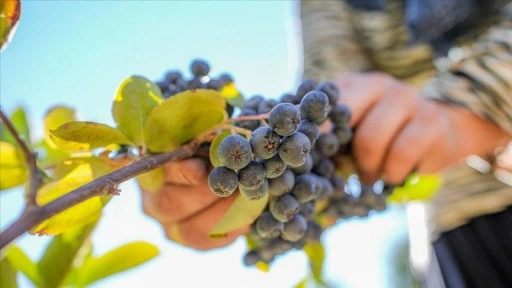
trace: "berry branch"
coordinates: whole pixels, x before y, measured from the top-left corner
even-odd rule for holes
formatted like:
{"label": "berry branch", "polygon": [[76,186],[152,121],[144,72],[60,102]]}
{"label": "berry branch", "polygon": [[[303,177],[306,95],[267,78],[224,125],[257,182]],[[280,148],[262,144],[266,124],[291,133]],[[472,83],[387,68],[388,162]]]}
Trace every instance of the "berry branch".
{"label": "berry branch", "polygon": [[[68,193],[57,199],[43,206],[31,205],[27,205],[21,216],[4,231],[0,235],[0,249],[2,249],[8,244],[21,235],[45,220],[63,211],[88,199],[96,196],[115,195],[119,194],[118,185],[138,175],[148,172],[161,166],[168,162],[180,160],[194,156],[201,143],[211,138],[211,135],[206,134],[202,134],[189,143],[171,152],[146,157],[140,160],[101,177]],[[12,125],[2,112],[2,120],[8,125]],[[10,130],[15,137],[19,138],[18,133],[14,130]],[[36,178],[30,170],[31,178]]]}

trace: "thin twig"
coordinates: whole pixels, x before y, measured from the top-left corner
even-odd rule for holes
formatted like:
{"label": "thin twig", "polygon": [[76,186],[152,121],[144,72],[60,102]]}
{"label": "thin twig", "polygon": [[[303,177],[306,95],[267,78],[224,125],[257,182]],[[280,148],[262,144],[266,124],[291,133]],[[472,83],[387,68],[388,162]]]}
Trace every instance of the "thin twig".
{"label": "thin twig", "polygon": [[32,207],[24,211],[18,220],[13,223],[4,231],[0,235],[0,250],[19,236],[28,231],[43,221],[65,210],[90,198],[97,196],[104,196],[117,193],[117,186],[122,183],[140,174],[148,172],[168,162],[192,157],[195,153],[202,141],[193,141],[171,152],[147,157],[94,180],[94,181],[84,185],[41,207]]}
{"label": "thin twig", "polygon": [[269,113],[254,115],[248,115],[240,116],[236,118],[232,118],[228,119],[228,122],[235,122],[246,121],[261,120],[265,120],[269,118],[270,112],[267,112]]}
{"label": "thin twig", "polygon": [[22,140],[19,134],[14,127],[9,118],[3,111],[3,110],[0,106],[0,117],[5,126],[14,138],[17,143],[21,149],[24,155],[29,174],[29,181],[28,190],[26,194],[26,206],[37,206],[36,199],[37,191],[43,181],[40,175],[36,160],[36,156],[30,149],[23,139]]}

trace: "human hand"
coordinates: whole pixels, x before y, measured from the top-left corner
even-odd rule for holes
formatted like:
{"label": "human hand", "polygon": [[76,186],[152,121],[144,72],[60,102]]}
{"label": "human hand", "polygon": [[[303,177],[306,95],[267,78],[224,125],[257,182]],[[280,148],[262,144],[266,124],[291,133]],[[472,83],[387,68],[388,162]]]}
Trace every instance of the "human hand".
{"label": "human hand", "polygon": [[167,238],[186,246],[200,250],[206,250],[225,246],[231,243],[239,236],[247,232],[249,227],[244,227],[230,233],[226,238],[216,239],[209,238],[208,234],[217,222],[221,219],[235,199],[234,195],[226,198],[220,198],[211,192],[208,185],[208,164],[205,159],[191,158],[180,162],[171,162],[164,165],[165,183],[157,193],[142,191],[143,211],[148,215],[156,219],[164,228]]}
{"label": "human hand", "polygon": [[337,83],[341,92],[340,102],[349,106],[352,112],[350,126],[355,129],[352,147],[361,180],[370,183],[380,178],[391,184],[401,184],[412,171],[420,173],[434,173],[455,164],[470,154],[484,155],[492,152],[494,148],[507,142],[512,137],[492,123],[481,118],[465,109],[422,97],[420,91],[383,73],[362,73],[339,78]]}

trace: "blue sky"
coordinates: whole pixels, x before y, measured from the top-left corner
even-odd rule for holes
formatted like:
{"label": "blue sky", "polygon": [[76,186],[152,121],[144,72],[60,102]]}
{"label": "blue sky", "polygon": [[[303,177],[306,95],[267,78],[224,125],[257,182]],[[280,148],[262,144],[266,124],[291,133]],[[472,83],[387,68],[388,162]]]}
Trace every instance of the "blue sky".
{"label": "blue sky", "polygon": [[[9,112],[21,104],[28,111],[34,134],[41,137],[41,121],[45,112],[54,105],[63,104],[76,108],[81,119],[113,124],[110,112],[111,100],[117,87],[123,79],[135,74],[158,80],[167,69],[179,69],[187,72],[190,61],[197,57],[207,59],[212,66],[212,75],[230,71],[238,86],[246,95],[259,94],[272,98],[295,89],[299,82],[301,71],[301,46],[297,15],[297,3],[284,1],[158,1],[23,1],[21,21],[13,41],[0,56],[0,97],[2,108]],[[293,253],[279,259],[268,274],[244,267],[239,260],[245,248],[242,240],[224,249],[199,253],[167,241],[158,225],[151,219],[142,214],[139,193],[132,183],[125,183],[122,195],[113,200],[105,210],[105,215],[93,237],[98,255],[114,247],[133,240],[144,240],[157,244],[163,253],[158,259],[131,272],[98,283],[95,287],[201,287],[207,285],[229,287],[290,287],[302,278],[307,270],[305,257],[300,253]],[[391,285],[386,270],[387,247],[393,243],[397,235],[405,235],[402,210],[393,210],[374,216],[367,221],[353,220],[341,224],[324,235],[328,250],[326,276],[338,286],[359,287],[387,287]],[[1,225],[2,230],[15,217],[22,207],[21,191],[14,189],[0,195]],[[33,258],[37,258],[47,238],[24,236],[17,241]]]}

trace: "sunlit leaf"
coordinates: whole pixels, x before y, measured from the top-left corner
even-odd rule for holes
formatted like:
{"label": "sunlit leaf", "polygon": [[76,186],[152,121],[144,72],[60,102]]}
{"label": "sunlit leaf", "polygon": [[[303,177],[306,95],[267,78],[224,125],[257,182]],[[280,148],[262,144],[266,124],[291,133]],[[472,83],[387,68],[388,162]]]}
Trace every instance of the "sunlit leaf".
{"label": "sunlit leaf", "polygon": [[[102,208],[107,201],[109,197],[105,196],[97,196],[84,201],[44,221],[35,227],[31,232],[37,234],[59,234],[73,228],[96,220],[100,217]],[[94,166],[89,163],[79,164],[79,165],[65,176],[58,180],[50,183],[46,185],[38,192],[36,200],[38,205],[43,205],[48,203],[91,181],[102,174],[93,172]],[[108,168],[103,171],[108,171]]]}
{"label": "sunlit leaf", "polygon": [[263,272],[269,272],[270,270],[270,265],[267,263],[260,261],[258,261],[255,265],[255,267],[259,270]]}
{"label": "sunlit leaf", "polygon": [[401,203],[411,201],[426,201],[432,198],[436,193],[441,186],[442,182],[441,176],[437,175],[421,175],[413,174],[406,179],[404,186],[395,188],[392,194],[388,197],[387,201]]}
{"label": "sunlit leaf", "polygon": [[76,121],[76,114],[74,109],[66,106],[59,105],[53,107],[47,111],[44,117],[44,127],[45,131],[44,135],[44,139],[49,147],[53,148],[57,148],[52,139],[50,133],[51,130],[54,130],[67,123]]}
{"label": "sunlit leaf", "polygon": [[246,250],[249,251],[257,249],[259,246],[259,242],[255,239],[252,237],[251,237],[250,233],[246,233],[248,234],[244,235],[245,237],[247,248]]}
{"label": "sunlit leaf", "polygon": [[[31,145],[30,131],[25,112],[23,108],[19,107],[11,114],[10,119],[12,124],[20,137],[29,148]],[[16,147],[20,146],[10,132],[6,128],[3,123],[1,123],[0,134],[0,141],[11,143]]]}
{"label": "sunlit leaf", "polygon": [[234,83],[235,82],[231,82],[223,87],[220,91],[221,96],[225,98],[226,98],[227,103],[231,104],[233,106],[239,107],[243,107],[245,101],[243,96],[237,88]]}
{"label": "sunlit leaf", "polygon": [[71,269],[62,281],[61,287],[72,287],[83,288],[76,284],[79,280],[81,269],[84,265],[85,262],[89,260],[92,257],[93,247],[91,239],[87,239],[82,246],[78,251],[72,263]]}
{"label": "sunlit leaf", "polygon": [[164,170],[160,167],[151,171],[137,176],[136,179],[140,187],[145,191],[155,193],[159,191],[164,183]]}
{"label": "sunlit leaf", "polygon": [[81,165],[89,165],[93,174],[92,177],[97,178],[102,176],[108,173],[114,169],[107,160],[95,156],[91,154],[90,155],[84,156],[71,157],[63,160],[56,165],[53,174],[53,179],[61,179],[63,178],[74,170]]}
{"label": "sunlit leaf", "polygon": [[139,76],[133,76],[123,81],[119,87],[114,98],[112,109],[113,117],[118,126],[117,128],[133,142],[137,145],[141,146],[145,143],[144,128],[149,114],[153,108],[160,104],[163,100],[159,87],[146,78]]}
{"label": "sunlit leaf", "polygon": [[30,146],[31,144],[30,130],[26,115],[26,113],[23,108],[19,107],[13,112],[11,116],[11,120],[13,124],[21,138],[25,141],[26,145]]}
{"label": "sunlit leaf", "polygon": [[305,277],[305,278],[301,280],[298,284],[296,284],[295,288],[306,288],[308,287],[308,283],[310,280],[310,278],[309,277]]}
{"label": "sunlit leaf", "polygon": [[7,258],[3,258],[0,262],[0,287],[5,288],[16,288],[18,287],[17,282],[17,275],[16,271],[12,266],[10,262]]}
{"label": "sunlit leaf", "polygon": [[0,51],[5,48],[15,32],[18,21],[19,20],[21,11],[20,6],[20,0],[4,0],[0,2]]}
{"label": "sunlit leaf", "polygon": [[116,143],[119,144],[132,144],[131,141],[118,130],[114,128],[104,124],[92,122],[80,122],[70,122],[65,124],[54,130],[50,130],[50,136],[53,142],[59,147],[66,150],[89,150],[105,146]]}
{"label": "sunlit leaf", "polygon": [[40,282],[40,277],[39,272],[35,263],[17,246],[12,245],[7,248],[7,250],[5,253],[5,257],[8,259],[12,266],[14,268],[18,271],[22,272],[35,286],[39,286],[41,281]]}
{"label": "sunlit leaf", "polygon": [[239,228],[250,225],[263,211],[268,202],[268,195],[257,200],[249,200],[238,193],[237,198],[223,217],[213,228],[209,233],[209,237],[218,238],[226,237],[229,233]]}
{"label": "sunlit leaf", "polygon": [[316,282],[321,284],[325,282],[324,281],[322,275],[324,261],[325,255],[325,250],[323,246],[320,242],[312,242],[305,245],[303,249],[308,257],[311,272]]}
{"label": "sunlit leaf", "polygon": [[88,224],[79,226],[53,238],[46,248],[42,257],[38,264],[38,269],[41,279],[42,287],[59,287],[64,280],[69,274],[73,267],[82,266],[87,257],[90,253],[91,247],[90,240],[90,236],[95,227],[98,222],[93,222]]}
{"label": "sunlit leaf", "polygon": [[129,269],[139,265],[152,259],[159,254],[158,248],[151,244],[144,242],[135,242],[126,244],[111,251],[97,258],[90,258],[81,269],[78,282],[80,286],[85,286],[112,275]]}
{"label": "sunlit leaf", "polygon": [[198,89],[179,93],[172,97],[166,100],[160,105],[154,108],[150,114],[147,122],[145,128],[146,143],[150,150],[156,152],[169,151],[175,149],[181,144],[186,142],[208,129],[226,119],[227,115],[225,111],[225,99],[221,97],[217,91],[211,90]]}
{"label": "sunlit leaf", "polygon": [[7,142],[0,142],[0,190],[8,189],[22,184],[27,180],[28,173],[26,168],[25,161],[19,153],[15,147],[15,146]]}
{"label": "sunlit leaf", "polygon": [[222,132],[215,137],[210,146],[209,155],[210,163],[215,167],[222,166],[223,164],[218,155],[218,147],[223,139],[231,134],[232,133],[228,130],[223,130]]}
{"label": "sunlit leaf", "polygon": [[53,167],[63,160],[70,157],[70,152],[60,149],[54,144],[49,145],[49,142],[43,139],[43,140],[36,144],[34,148],[37,153],[39,166],[43,169]]}

